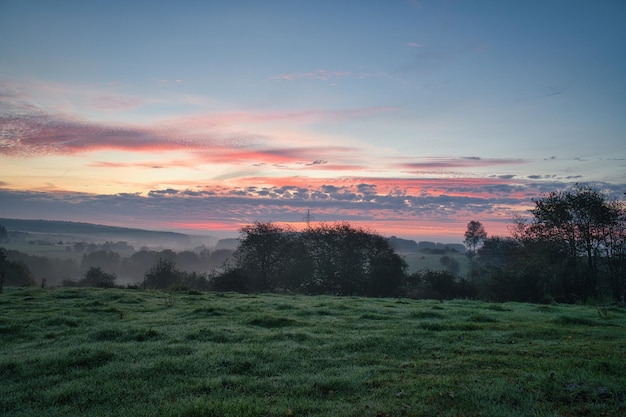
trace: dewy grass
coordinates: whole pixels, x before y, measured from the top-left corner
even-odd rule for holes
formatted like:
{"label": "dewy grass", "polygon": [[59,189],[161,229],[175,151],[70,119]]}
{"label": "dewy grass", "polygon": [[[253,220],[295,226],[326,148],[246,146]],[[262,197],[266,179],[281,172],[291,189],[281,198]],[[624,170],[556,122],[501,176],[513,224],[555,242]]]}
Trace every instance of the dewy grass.
{"label": "dewy grass", "polygon": [[521,303],[495,304],[458,300],[448,302],[383,299],[227,294],[176,294],[156,292],[132,290],[58,289],[54,290],[8,289],[0,296],[0,416],[19,416],[287,416],[626,416],[626,315],[621,308],[612,308],[606,317],[599,317],[594,307],[552,305],[547,308]]}

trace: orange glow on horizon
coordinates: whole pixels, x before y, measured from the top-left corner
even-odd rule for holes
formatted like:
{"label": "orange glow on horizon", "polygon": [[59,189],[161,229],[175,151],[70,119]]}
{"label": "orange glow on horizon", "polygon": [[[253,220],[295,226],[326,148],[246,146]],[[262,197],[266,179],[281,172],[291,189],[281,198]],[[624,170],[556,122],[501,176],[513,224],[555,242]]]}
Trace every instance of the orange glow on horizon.
{"label": "orange glow on horizon", "polygon": [[[347,221],[351,226],[388,237],[395,236],[407,239],[439,241],[445,243],[462,243],[469,220],[460,220],[453,222],[426,222],[422,221],[408,222],[397,221],[393,222],[377,221]],[[229,233],[237,237],[241,228],[252,224],[255,222],[242,222],[235,226],[231,223],[217,222],[168,222],[161,225],[164,229],[186,231],[190,233],[196,231]],[[513,222],[504,223],[499,221],[479,220],[484,226],[489,236],[509,236],[509,227]],[[270,223],[300,231],[306,230],[307,223],[303,220],[294,222],[278,221]],[[331,225],[341,221],[320,222],[314,220],[309,224],[312,228],[322,224]]]}

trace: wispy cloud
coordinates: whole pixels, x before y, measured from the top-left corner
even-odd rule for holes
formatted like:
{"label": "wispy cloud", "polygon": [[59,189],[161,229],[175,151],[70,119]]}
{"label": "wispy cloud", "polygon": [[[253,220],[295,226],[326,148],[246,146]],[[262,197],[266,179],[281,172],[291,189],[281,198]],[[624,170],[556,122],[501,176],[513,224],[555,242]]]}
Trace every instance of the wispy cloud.
{"label": "wispy cloud", "polygon": [[140,107],[145,102],[138,97],[123,96],[117,95],[102,95],[97,97],[93,101],[92,106],[96,109],[104,111],[123,111],[131,109]]}
{"label": "wispy cloud", "polygon": [[[275,144],[279,139],[270,137],[271,132],[257,125],[278,122],[302,123],[327,121],[332,122],[353,118],[366,117],[396,109],[383,107],[331,110],[306,110],[286,112],[257,111],[207,114],[174,118],[147,125],[95,122],[67,113],[52,113],[24,99],[15,92],[2,91],[3,99],[0,109],[0,154],[23,157],[33,157],[56,154],[67,155],[104,150],[116,150],[138,152],[186,151],[201,155],[205,162],[251,160],[261,163],[299,163],[327,159],[329,154],[347,152],[349,149],[321,144],[307,147]],[[138,101],[121,99],[117,97],[108,97],[101,100],[100,105],[118,111],[126,106],[138,105]],[[297,143],[292,136],[290,142]]]}
{"label": "wispy cloud", "polygon": [[398,108],[385,106],[328,110],[312,109],[285,111],[251,111],[229,112],[199,114],[164,120],[158,124],[165,127],[183,126],[187,130],[210,128],[226,128],[235,126],[281,122],[306,123],[333,122],[373,116],[398,111]]}
{"label": "wispy cloud", "polygon": [[521,159],[499,158],[482,158],[472,156],[474,157],[462,157],[456,158],[436,157],[422,158],[418,161],[412,162],[403,162],[398,165],[402,168],[409,170],[422,170],[464,168],[473,167],[486,167],[500,165],[513,165],[522,164],[528,162]]}
{"label": "wispy cloud", "polygon": [[120,162],[116,161],[97,161],[89,164],[90,167],[99,168],[138,168],[161,169],[167,168],[188,167],[186,168],[194,167],[197,163],[188,159],[180,159],[176,160],[170,160],[164,161],[162,160],[150,162],[142,161]]}
{"label": "wispy cloud", "polygon": [[289,147],[251,146],[246,148],[228,148],[214,149],[209,152],[200,152],[195,154],[199,161],[206,163],[219,162],[226,163],[249,162],[257,165],[272,164],[294,164],[294,168],[300,165],[309,166],[318,166],[322,165],[327,166],[327,163],[311,163],[308,161],[322,161],[319,157],[335,158],[335,159],[357,154],[359,150],[355,148],[341,146],[299,147]]}
{"label": "wispy cloud", "polygon": [[[164,150],[192,146],[194,142],[181,138],[170,138],[163,134],[147,128],[141,128],[130,126],[116,126],[93,123],[76,118],[56,117],[46,113],[40,112],[16,116],[4,114],[0,115],[0,153],[4,155],[26,157],[41,156],[53,154],[71,154],[101,150],[113,149],[133,151],[156,149]],[[210,143],[210,139],[204,143]]]}
{"label": "wispy cloud", "polygon": [[336,80],[350,78],[362,79],[385,76],[386,74],[382,72],[364,72],[342,71],[335,71],[320,69],[316,70],[303,72],[295,72],[279,74],[269,77],[270,80],[275,81],[285,81],[308,80],[316,80],[323,81]]}
{"label": "wispy cloud", "polygon": [[[167,151],[178,150],[200,152],[219,149],[224,157],[242,158],[246,160],[260,156],[260,162],[264,162],[264,154],[278,159],[281,146],[274,145],[282,140],[273,136],[269,124],[301,128],[308,123],[335,123],[345,120],[374,116],[398,110],[391,107],[370,107],[329,110],[309,109],[286,111],[256,110],[250,111],[206,113],[159,120],[144,124],[94,121],[78,115],[74,110],[77,105],[63,106],[58,100],[38,99],[33,96],[33,90],[40,93],[67,96],[76,93],[93,109],[117,112],[142,106],[146,101],[137,97],[120,94],[105,93],[97,87],[94,94],[86,93],[78,87],[34,83],[19,85],[2,80],[0,87],[0,154],[24,157],[30,157],[56,154],[67,155],[103,150],[142,151]],[[288,151],[292,146],[283,146],[282,152],[300,153],[297,157],[284,157],[291,162],[327,159],[324,155],[319,155],[299,149]],[[291,130],[289,143],[298,143]],[[241,149],[249,149],[251,153],[247,155],[240,153]],[[191,97],[179,97],[189,103]],[[323,148],[323,143],[313,147]],[[273,145],[262,145],[269,142]]]}
{"label": "wispy cloud", "polygon": [[308,166],[321,165],[325,165],[329,162],[325,160],[321,160],[319,159],[314,161],[312,161],[311,163],[305,164]]}

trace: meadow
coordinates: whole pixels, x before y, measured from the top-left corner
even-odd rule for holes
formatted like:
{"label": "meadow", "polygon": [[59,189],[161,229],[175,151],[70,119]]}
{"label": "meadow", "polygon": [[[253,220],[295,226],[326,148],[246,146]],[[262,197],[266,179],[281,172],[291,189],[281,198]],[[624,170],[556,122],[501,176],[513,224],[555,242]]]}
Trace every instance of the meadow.
{"label": "meadow", "polygon": [[588,306],[509,303],[498,304],[463,300],[445,301],[289,295],[182,292],[178,293],[119,289],[54,289],[8,288],[0,296],[0,416],[370,416],[626,416],[626,311],[619,306],[601,310]]}

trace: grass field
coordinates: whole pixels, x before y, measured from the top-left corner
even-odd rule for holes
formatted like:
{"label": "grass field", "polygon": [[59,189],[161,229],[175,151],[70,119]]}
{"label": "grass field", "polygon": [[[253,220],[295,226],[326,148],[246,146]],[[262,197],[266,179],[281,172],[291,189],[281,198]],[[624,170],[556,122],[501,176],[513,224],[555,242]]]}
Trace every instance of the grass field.
{"label": "grass field", "polygon": [[595,308],[583,306],[542,306],[516,303],[494,304],[472,301],[435,302],[410,300],[261,295],[172,293],[131,290],[51,289],[6,289],[0,296],[0,416],[485,416],[626,416],[626,311],[614,306],[600,316]]}
{"label": "grass field", "polygon": [[71,259],[75,261],[80,262],[83,254],[75,251],[68,251],[65,246],[45,245],[32,245],[25,243],[7,243],[2,243],[2,248],[9,250],[14,250],[33,256],[41,256],[53,259]]}

